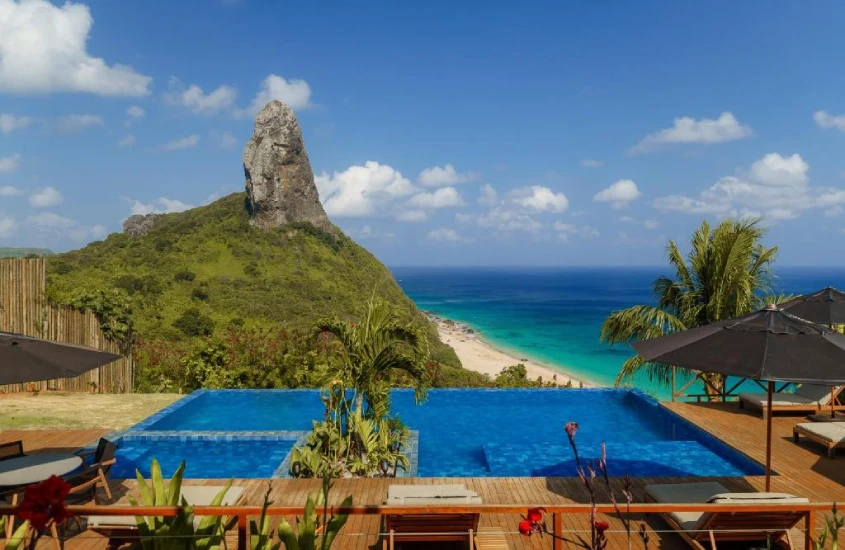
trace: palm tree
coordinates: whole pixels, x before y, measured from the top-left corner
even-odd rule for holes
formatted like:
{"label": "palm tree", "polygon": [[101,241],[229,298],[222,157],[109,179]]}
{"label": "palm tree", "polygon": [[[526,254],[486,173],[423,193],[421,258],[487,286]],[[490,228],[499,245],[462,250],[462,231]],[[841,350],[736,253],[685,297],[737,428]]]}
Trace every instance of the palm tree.
{"label": "palm tree", "polygon": [[365,399],[370,410],[375,412],[376,417],[385,416],[388,408],[388,391],[393,374],[403,372],[414,385],[418,402],[424,399],[425,393],[430,384],[425,364],[429,356],[428,342],[425,334],[418,326],[404,321],[398,310],[390,305],[385,299],[373,297],[368,303],[365,315],[359,323],[353,323],[336,317],[319,321],[316,326],[317,333],[335,336],[342,347],[343,352],[339,371],[336,375],[345,381],[356,393],[356,411],[362,414]]}
{"label": "palm tree", "polygon": [[[736,220],[727,219],[713,229],[705,220],[691,238],[691,249],[685,261],[676,244],[670,240],[667,249],[669,263],[675,272],[674,278],[660,276],[653,284],[657,306],[639,305],[611,313],[603,324],[600,338],[605,343],[616,344],[652,338],[747,314],[759,308],[767,299],[761,296],[769,292],[770,268],[777,255],[777,247],[765,248],[760,242],[765,232],[759,225],[760,219]],[[671,382],[673,366],[643,362],[639,356],[633,356],[624,363],[615,380],[617,386],[631,382],[636,374],[644,371],[650,380],[668,386]],[[706,393],[712,397],[719,394],[724,381],[721,375],[710,373],[701,373]],[[778,303],[788,297],[780,296],[773,299]],[[679,369],[683,374],[690,375],[690,371]]]}

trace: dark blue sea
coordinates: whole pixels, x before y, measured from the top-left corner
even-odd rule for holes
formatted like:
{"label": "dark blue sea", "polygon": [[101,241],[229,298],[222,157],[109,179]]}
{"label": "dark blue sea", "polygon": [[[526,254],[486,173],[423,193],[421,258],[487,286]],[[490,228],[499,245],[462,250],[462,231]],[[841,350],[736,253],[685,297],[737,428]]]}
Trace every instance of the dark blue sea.
{"label": "dark blue sea", "polygon": [[[660,274],[673,275],[667,268],[511,268],[395,267],[391,269],[399,283],[420,309],[467,324],[480,331],[484,339],[501,349],[557,367],[578,377],[602,385],[612,385],[620,366],[634,352],[627,346],[612,348],[599,342],[601,324],[610,312],[639,304],[654,304],[651,284]],[[775,271],[774,290],[797,294],[808,293],[830,285],[845,289],[845,268],[780,267]],[[661,398],[669,396],[669,390],[642,377],[634,385]]]}

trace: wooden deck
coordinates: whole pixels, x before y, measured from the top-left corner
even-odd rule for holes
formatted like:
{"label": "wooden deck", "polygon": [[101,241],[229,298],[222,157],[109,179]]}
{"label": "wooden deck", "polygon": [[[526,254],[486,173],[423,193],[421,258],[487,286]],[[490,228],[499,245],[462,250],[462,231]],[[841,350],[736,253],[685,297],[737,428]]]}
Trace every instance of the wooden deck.
{"label": "wooden deck", "polygon": [[[445,483],[462,483],[479,494],[488,504],[559,504],[588,502],[588,495],[578,478],[419,478],[415,479],[389,479],[337,480],[330,499],[338,504],[347,494],[354,494],[355,504],[380,504],[386,496],[388,485],[398,483],[428,484]],[[773,467],[777,474],[773,478],[771,490],[805,496],[815,502],[845,501],[845,452],[836,460],[827,459],[821,447],[808,443],[794,444],[791,439],[792,425],[803,420],[800,416],[774,416]],[[667,403],[667,407],[759,461],[764,461],[765,424],[759,415],[739,410],[737,404],[695,404]],[[236,484],[247,487],[247,503],[259,505],[269,486],[271,501],[277,505],[303,505],[309,493],[315,493],[319,486],[318,480],[237,480]],[[73,449],[86,445],[101,435],[103,431],[85,430],[81,431],[8,431],[0,433],[0,441],[23,439],[27,450],[48,449]],[[368,516],[351,516],[335,548],[356,549],[378,548],[379,518]],[[550,539],[520,537],[515,532],[519,516],[489,514],[481,517],[481,526],[498,526],[508,533],[509,548],[552,548]],[[635,528],[643,520],[649,528],[650,548],[687,548],[679,536],[667,532],[668,528],[660,517],[635,517]],[[746,492],[763,490],[763,476],[735,478],[712,478],[732,490]],[[105,541],[89,533],[82,533],[70,539],[66,549],[105,549]],[[704,480],[700,478],[635,478],[635,499],[642,502],[644,485],[654,483],[691,482]],[[135,481],[113,482],[114,497],[122,502],[137,490]],[[588,516],[566,516],[563,525],[568,534],[588,527]],[[611,535],[609,549],[627,549],[625,537],[617,533]],[[803,534],[796,531],[794,537],[797,547],[803,548]],[[621,530],[621,523],[610,517],[611,530]],[[219,480],[185,482],[218,486]],[[821,529],[824,514],[819,514],[816,529]],[[640,544],[634,539],[634,548],[641,548]],[[607,503],[606,495],[599,498]]]}

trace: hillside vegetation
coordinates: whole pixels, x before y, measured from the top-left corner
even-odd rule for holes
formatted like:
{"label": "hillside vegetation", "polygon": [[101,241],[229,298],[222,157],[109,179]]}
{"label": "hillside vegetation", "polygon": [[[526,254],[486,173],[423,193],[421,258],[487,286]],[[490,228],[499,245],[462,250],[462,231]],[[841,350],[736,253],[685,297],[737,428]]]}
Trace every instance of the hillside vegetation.
{"label": "hillside vegetation", "polygon": [[[83,249],[53,256],[48,261],[48,298],[57,303],[72,303],[81,292],[114,288],[130,297],[136,336],[146,343],[170,342],[178,349],[196,348],[197,342],[228,331],[257,334],[266,329],[293,331],[308,338],[317,319],[333,314],[355,320],[363,312],[366,301],[373,295],[382,296],[426,327],[436,368],[442,384],[484,384],[487,380],[461,368],[453,350],[439,341],[434,328],[399,287],[389,270],[369,252],[344,235],[319,229],[307,224],[294,224],[266,231],[252,227],[244,205],[245,193],[236,193],[203,207],[161,217],[149,233],[140,237],[112,233],[106,240],[89,244]],[[138,367],[143,371],[148,353],[141,349]]]}
{"label": "hillside vegetation", "polygon": [[53,252],[47,249],[41,248],[18,248],[0,247],[0,258],[21,258],[37,256],[49,256],[53,254]]}

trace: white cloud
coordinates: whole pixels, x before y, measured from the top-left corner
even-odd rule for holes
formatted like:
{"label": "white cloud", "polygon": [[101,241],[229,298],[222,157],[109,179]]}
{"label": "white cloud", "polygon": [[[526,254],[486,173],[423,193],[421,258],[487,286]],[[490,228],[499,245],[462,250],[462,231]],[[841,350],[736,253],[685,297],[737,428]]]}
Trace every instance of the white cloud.
{"label": "white cloud", "polygon": [[462,206],[464,203],[458,191],[453,187],[445,187],[436,190],[432,193],[426,192],[420,193],[413,196],[407,202],[408,206],[423,209],[436,209]]}
{"label": "white cloud", "polygon": [[136,137],[131,134],[127,134],[117,142],[117,146],[123,148],[132,146],[136,144]]}
{"label": "white cloud", "polygon": [[724,177],[696,197],[673,195],[656,199],[652,204],[659,209],[695,214],[708,214],[752,216],[761,214],[773,220],[783,220],[797,218],[802,211],[817,209],[829,209],[839,205],[845,205],[845,189],[809,186],[809,166],[800,155],[783,156],[776,153],[771,153],[756,161],[744,175]]}
{"label": "white cloud", "polygon": [[237,91],[234,87],[223,85],[206,94],[198,85],[194,84],[185,89],[180,81],[174,77],[169,82],[170,91],[165,96],[165,100],[172,104],[186,107],[195,114],[212,115],[233,108],[237,95]]}
{"label": "white cloud", "polygon": [[0,186],[0,197],[6,197],[19,196],[23,194],[23,191],[19,188],[12,186]]}
{"label": "white cloud", "polygon": [[0,238],[6,238],[14,236],[17,232],[18,228],[18,225],[14,217],[4,215],[0,214]]}
{"label": "white cloud", "polygon": [[142,107],[135,105],[128,107],[126,113],[130,118],[137,119],[141,118],[145,116],[146,112]]}
{"label": "white cloud", "polygon": [[421,210],[405,210],[400,212],[399,212],[396,218],[399,221],[407,222],[411,222],[415,223],[427,221],[428,215],[425,211]]}
{"label": "white cloud", "polygon": [[32,192],[29,197],[29,205],[35,208],[49,208],[60,204],[63,202],[63,198],[60,192],[52,187],[48,187]]}
{"label": "white cloud", "polygon": [[157,148],[161,151],[168,151],[183,150],[195,147],[200,142],[200,137],[193,133],[192,135],[179,139],[163,144]]}
{"label": "white cloud", "polygon": [[845,212],[845,207],[844,209],[841,205],[837,205],[825,210],[824,215],[828,217],[833,217],[838,216],[844,212]]}
{"label": "white cloud", "polygon": [[484,183],[480,189],[479,196],[477,200],[478,204],[488,207],[492,207],[496,205],[498,201],[498,193],[490,184]]}
{"label": "white cloud", "polygon": [[586,159],[581,161],[581,165],[584,167],[589,168],[598,168],[602,166],[603,162],[598,160],[592,159]]}
{"label": "white cloud", "polygon": [[320,197],[328,215],[340,217],[360,217],[383,214],[396,198],[411,195],[415,190],[413,184],[390,166],[373,161],[367,161],[363,166],[354,165],[341,172],[335,172],[331,175],[324,172],[314,178]]}
{"label": "white cloud", "polygon": [[478,173],[472,172],[457,172],[452,164],[447,164],[444,166],[435,166],[424,169],[418,176],[417,181],[422,185],[428,187],[435,187],[450,186],[458,184],[477,180],[480,177]]}
{"label": "white cloud", "polygon": [[492,229],[499,234],[503,234],[513,232],[521,232],[536,233],[543,227],[542,223],[536,220],[526,213],[515,211],[507,208],[503,205],[499,205],[480,215],[468,214],[459,214],[455,216],[459,223],[466,224],[474,223],[480,227],[485,228]]}
{"label": "white cloud", "polygon": [[238,145],[238,141],[232,133],[228,131],[219,131],[213,130],[210,135],[212,140],[219,149],[232,149]]}
{"label": "white cloud", "polygon": [[311,89],[306,81],[299,79],[288,80],[278,75],[270,74],[262,82],[259,90],[247,109],[237,109],[234,115],[244,117],[252,117],[264,107],[270,100],[280,100],[296,110],[301,110],[311,107]]}
{"label": "white cloud", "polygon": [[6,113],[0,113],[0,133],[7,134],[19,129],[25,128],[31,125],[32,119],[26,116],[18,116]]}
{"label": "white cloud", "polygon": [[15,171],[19,168],[22,157],[18,152],[9,156],[4,157],[0,157],[0,174],[6,173],[10,173]]}
{"label": "white cloud", "polygon": [[89,114],[72,114],[57,118],[56,123],[56,128],[59,132],[66,133],[77,133],[91,127],[104,127],[104,121],[100,116]]}
{"label": "white cloud", "polygon": [[427,239],[431,241],[453,244],[463,244],[471,242],[471,239],[464,238],[453,229],[441,227],[428,232]]}
{"label": "white cloud", "polygon": [[558,238],[563,241],[568,241],[570,236],[577,236],[583,238],[595,238],[600,236],[600,232],[595,228],[589,225],[579,226],[574,224],[566,223],[558,221],[553,224],[553,228],[558,234]]}
{"label": "white cloud", "polygon": [[120,64],[108,65],[103,59],[91,56],[86,48],[93,21],[88,7],[83,4],[67,2],[59,6],[44,0],[0,0],[0,91],[19,94],[66,92],[86,92],[104,96],[143,96],[148,94],[152,78],[137,73],[129,66]]}
{"label": "white cloud", "polygon": [[513,202],[525,208],[539,212],[563,212],[568,208],[569,204],[567,197],[562,193],[555,193],[550,188],[537,185],[528,187],[520,188],[513,191],[509,194]]}
{"label": "white cloud", "polygon": [[690,117],[675,118],[673,126],[648,135],[628,152],[633,155],[648,153],[669,144],[686,143],[711,144],[732,141],[746,138],[752,135],[752,130],[749,126],[740,124],[731,112],[723,112],[718,119],[706,119],[696,120]]}
{"label": "white cloud", "polygon": [[639,219],[629,216],[623,216],[617,219],[618,222],[627,224],[636,225],[640,225],[649,230],[657,229],[660,225],[659,221],[654,219],[639,220]]}
{"label": "white cloud", "polygon": [[95,238],[102,238],[103,233],[108,231],[103,226],[97,225],[90,227],[82,226],[76,221],[56,214],[51,212],[42,212],[35,215],[31,215],[27,217],[26,223],[35,230],[46,236],[59,239],[66,238],[81,242]]}
{"label": "white cloud", "polygon": [[789,157],[783,157],[775,152],[766,155],[761,159],[752,164],[750,171],[750,177],[767,185],[780,186],[805,186],[809,180],[809,166],[799,154],[794,154]]}
{"label": "white cloud", "polygon": [[593,201],[598,202],[610,202],[613,208],[622,208],[627,207],[629,202],[634,201],[642,195],[637,186],[631,179],[622,179],[617,181],[607,188],[604,189],[593,196]]}
{"label": "white cloud", "polygon": [[831,115],[826,111],[822,110],[814,113],[814,119],[817,125],[822,128],[834,128],[840,131],[845,131],[845,115]]}
{"label": "white cloud", "polygon": [[178,200],[161,197],[149,203],[143,203],[137,200],[129,200],[130,204],[130,215],[146,215],[156,213],[172,213],[181,212],[195,207],[194,206]]}
{"label": "white cloud", "polygon": [[657,220],[643,220],[643,225],[646,229],[653,230],[658,228],[660,224]]}

